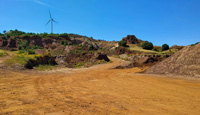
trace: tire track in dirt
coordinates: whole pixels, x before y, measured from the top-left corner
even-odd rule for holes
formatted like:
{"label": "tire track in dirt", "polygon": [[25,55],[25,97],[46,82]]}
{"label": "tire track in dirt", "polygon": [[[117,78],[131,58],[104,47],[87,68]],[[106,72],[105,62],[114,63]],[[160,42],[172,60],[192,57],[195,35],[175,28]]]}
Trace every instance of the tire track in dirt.
{"label": "tire track in dirt", "polygon": [[[90,91],[87,90],[87,84],[81,83],[83,82],[87,82],[95,79],[97,79],[95,80],[102,79],[102,75],[105,75],[103,73],[106,69],[110,69],[117,64],[121,63],[121,61],[117,59],[114,58],[113,61],[114,63],[107,64],[95,66],[90,68],[86,69],[79,70],[75,72],[68,75],[67,77],[63,75],[61,71],[60,72],[59,70],[60,74],[56,73],[56,74],[45,76],[47,75],[38,76],[35,80],[35,88],[38,93],[39,97],[43,97],[43,100],[46,100],[53,105],[56,105],[56,100],[60,100],[61,101],[60,99],[65,100],[71,105],[72,105],[71,111],[73,111],[77,109],[72,107],[82,108],[85,108],[90,106],[91,104],[91,102],[89,102],[83,99],[80,99],[79,96],[83,95],[86,94],[89,92],[94,92],[90,90]],[[90,111],[96,111],[98,110],[94,109],[98,107],[90,107],[89,112]],[[73,97],[69,95],[66,94],[69,92],[73,94],[74,92],[74,95]],[[67,110],[65,109],[67,108],[63,109],[62,107],[61,111]],[[81,76],[80,78],[80,75],[88,75],[86,76]],[[103,76],[104,77],[108,78],[108,76]],[[78,96],[77,98],[75,95],[77,95],[78,93]],[[62,104],[57,104],[57,106],[60,105]],[[78,92],[79,93],[81,94],[79,95]],[[115,82],[117,81],[112,81]]]}
{"label": "tire track in dirt", "polygon": [[[45,114],[61,115],[72,114],[113,114],[167,114],[196,114],[200,112],[198,106],[200,102],[200,86],[199,82],[196,82],[178,79],[174,79],[133,74],[136,72],[143,71],[139,68],[125,69],[111,69],[124,61],[114,58],[109,58],[114,62],[95,66],[89,68],[75,69],[66,69],[56,70],[49,72],[28,72],[24,73],[7,71],[5,72],[0,71],[0,73],[8,73],[4,76],[0,74],[0,91],[4,95],[0,95],[0,101],[3,108],[0,106],[0,114],[9,114],[13,115],[18,114],[32,114],[36,115]],[[14,92],[16,94],[9,94]]]}

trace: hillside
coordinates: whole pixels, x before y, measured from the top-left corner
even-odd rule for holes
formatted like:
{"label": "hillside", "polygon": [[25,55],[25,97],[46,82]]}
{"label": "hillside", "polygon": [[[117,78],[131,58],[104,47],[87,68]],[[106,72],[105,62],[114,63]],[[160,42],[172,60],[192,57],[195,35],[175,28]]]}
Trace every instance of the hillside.
{"label": "hillside", "polygon": [[[8,59],[3,61],[5,64],[1,67],[9,67],[18,64],[27,68],[31,69],[35,66],[46,65],[57,65],[67,67],[74,67],[78,68],[84,66],[82,67],[86,67],[91,66],[96,64],[108,62],[109,60],[105,54],[105,53],[109,53],[109,49],[115,46],[116,42],[110,42],[99,40],[94,39],[91,37],[84,36],[76,34],[69,34],[65,33],[61,34],[52,34],[42,33],[38,34],[32,33],[27,33],[20,31],[16,30],[12,30],[8,32],[0,35],[0,48],[4,51],[0,52],[0,59]],[[9,55],[8,52],[9,52],[12,51],[14,55]],[[24,67],[18,67],[17,65],[16,69],[22,68]],[[7,57],[5,58],[2,57]]]}

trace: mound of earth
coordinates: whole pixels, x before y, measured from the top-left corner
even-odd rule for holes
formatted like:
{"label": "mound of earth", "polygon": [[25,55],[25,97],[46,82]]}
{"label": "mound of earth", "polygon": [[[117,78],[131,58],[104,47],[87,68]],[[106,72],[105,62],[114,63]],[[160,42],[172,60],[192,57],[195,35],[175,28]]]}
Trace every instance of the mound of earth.
{"label": "mound of earth", "polygon": [[157,74],[169,74],[178,75],[187,76],[200,77],[200,44],[198,44],[194,46],[188,46],[184,47],[184,48],[173,55],[165,60],[157,64],[146,70],[146,73]]}
{"label": "mound of earth", "polygon": [[137,36],[133,35],[127,35],[127,37],[124,37],[122,40],[127,42],[127,44],[141,44],[142,40],[141,40],[135,37]]}

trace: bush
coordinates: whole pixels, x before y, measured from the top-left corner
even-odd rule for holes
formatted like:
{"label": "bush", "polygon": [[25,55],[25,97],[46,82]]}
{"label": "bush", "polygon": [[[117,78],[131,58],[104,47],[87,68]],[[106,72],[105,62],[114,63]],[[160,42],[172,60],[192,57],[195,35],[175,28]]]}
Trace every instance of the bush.
{"label": "bush", "polygon": [[27,48],[29,45],[27,40],[25,40],[21,43],[20,47],[23,49],[27,49]]}
{"label": "bush", "polygon": [[34,45],[33,44],[32,49],[42,49],[42,47],[40,46]]}
{"label": "bush", "polygon": [[167,44],[163,44],[162,47],[162,51],[168,50],[169,49],[169,45]]}
{"label": "bush", "polygon": [[28,54],[35,54],[35,51],[30,49],[27,50]]}
{"label": "bush", "polygon": [[23,65],[27,63],[28,60],[33,59],[37,59],[35,58],[43,56],[40,54],[30,55],[23,53],[21,54],[17,54],[15,55],[10,59],[5,60],[6,63],[11,64],[17,64],[15,63],[22,64]]}
{"label": "bush", "polygon": [[12,49],[9,51],[17,51],[17,49]]}
{"label": "bush", "polygon": [[97,50],[97,48],[96,48],[92,45],[90,45],[89,48],[89,50]]}
{"label": "bush", "polygon": [[64,34],[60,34],[59,37],[65,37],[69,35],[66,33],[62,33]]}
{"label": "bush", "polygon": [[39,36],[43,38],[47,38],[48,34],[49,33],[39,33],[41,34],[36,34]]}
{"label": "bush", "polygon": [[20,54],[24,53],[24,50],[20,50],[19,49],[18,54]]}
{"label": "bush", "polygon": [[18,50],[22,50],[23,49],[22,46],[18,46]]}
{"label": "bush", "polygon": [[152,50],[153,48],[153,44],[151,42],[145,41],[147,42],[143,42],[141,46],[143,49]]}
{"label": "bush", "polygon": [[44,71],[51,70],[55,68],[57,66],[53,65],[40,65],[34,69],[37,69],[35,70]]}
{"label": "bush", "polygon": [[68,41],[61,41],[61,45],[69,45]]}
{"label": "bush", "polygon": [[200,42],[196,42],[195,44],[191,44],[191,46],[194,46],[200,43]]}
{"label": "bush", "polygon": [[0,57],[3,56],[9,55],[8,54],[8,53],[3,51],[2,53],[0,50]]}
{"label": "bush", "polygon": [[119,46],[128,47],[127,42],[123,40],[118,43]]}
{"label": "bush", "polygon": [[159,51],[160,50],[156,47],[152,47],[154,48],[151,50],[155,51]]}

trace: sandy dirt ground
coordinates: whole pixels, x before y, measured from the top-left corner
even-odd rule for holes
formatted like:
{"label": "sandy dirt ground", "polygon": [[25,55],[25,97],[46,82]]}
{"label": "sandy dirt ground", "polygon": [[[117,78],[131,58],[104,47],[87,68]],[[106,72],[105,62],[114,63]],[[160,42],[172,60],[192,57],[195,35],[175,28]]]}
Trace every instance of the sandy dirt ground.
{"label": "sandy dirt ground", "polygon": [[196,115],[200,114],[200,82],[191,80],[170,78],[135,74],[133,73],[143,71],[139,68],[125,69],[113,69],[111,68],[122,62],[121,60],[114,58],[110,59],[114,62],[83,69],[62,69],[49,72],[37,72],[31,71],[19,72],[15,72],[7,70],[0,70],[0,115],[40,115],[44,114],[51,115],[65,115],[69,114],[76,115],[90,115],[98,114],[102,115],[109,114],[127,114],[133,115],[137,114],[148,115],[163,115],[167,114],[174,115]]}

